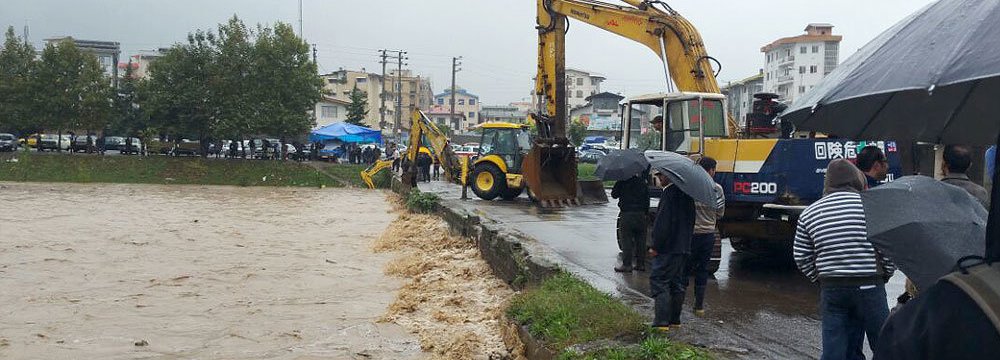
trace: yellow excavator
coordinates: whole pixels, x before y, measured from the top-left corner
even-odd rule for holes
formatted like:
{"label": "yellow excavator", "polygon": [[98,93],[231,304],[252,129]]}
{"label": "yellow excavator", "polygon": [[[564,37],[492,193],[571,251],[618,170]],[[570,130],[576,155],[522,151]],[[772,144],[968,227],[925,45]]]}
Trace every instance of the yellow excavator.
{"label": "yellow excavator", "polygon": [[[403,157],[406,161],[407,166],[403,168],[402,183],[408,186],[416,186],[417,181],[416,160],[421,152],[428,153],[431,157],[436,157],[444,172],[444,179],[458,183],[461,173],[461,168],[458,158],[452,150],[447,136],[420,110],[416,109],[411,113],[410,140],[407,150]],[[392,160],[379,160],[368,168],[362,171],[360,175],[369,188],[375,188],[374,175],[383,170],[392,167]]]}

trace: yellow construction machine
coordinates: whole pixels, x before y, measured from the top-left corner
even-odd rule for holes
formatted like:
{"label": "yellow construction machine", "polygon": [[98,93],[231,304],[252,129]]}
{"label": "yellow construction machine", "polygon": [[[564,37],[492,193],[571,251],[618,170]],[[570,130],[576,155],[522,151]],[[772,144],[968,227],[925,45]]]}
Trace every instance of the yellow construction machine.
{"label": "yellow construction machine", "polygon": [[[403,158],[408,166],[403,168],[402,183],[409,186],[416,186],[416,159],[420,152],[428,153],[439,161],[444,172],[444,178],[450,181],[458,182],[461,170],[458,158],[452,150],[447,136],[421,111],[417,109],[412,112],[411,117],[410,139],[408,148]],[[375,188],[373,180],[375,174],[392,166],[392,160],[380,160],[361,172],[361,177],[370,188]]]}

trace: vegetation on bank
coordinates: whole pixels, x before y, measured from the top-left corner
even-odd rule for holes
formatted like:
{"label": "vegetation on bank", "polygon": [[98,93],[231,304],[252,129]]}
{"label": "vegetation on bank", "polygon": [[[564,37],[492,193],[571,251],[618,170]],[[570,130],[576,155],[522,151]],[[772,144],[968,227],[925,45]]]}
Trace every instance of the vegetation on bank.
{"label": "vegetation on bank", "polygon": [[342,186],[339,182],[315,169],[302,164],[286,161],[235,160],[223,159],[181,158],[163,156],[102,156],[80,155],[39,155],[21,151],[15,155],[4,156],[0,162],[0,181],[112,183],[228,185],[245,186],[278,186],[331,187]]}
{"label": "vegetation on bank", "polygon": [[508,317],[521,325],[526,325],[530,334],[546,342],[551,349],[561,353],[560,359],[711,359],[707,353],[684,344],[675,343],[663,338],[650,337],[634,345],[602,349],[583,354],[564,350],[571,346],[601,339],[620,339],[629,340],[642,339],[649,331],[644,318],[632,308],[571,275],[560,273],[548,279],[536,288],[526,290],[513,298],[507,311]]}
{"label": "vegetation on bank", "polygon": [[411,212],[418,213],[431,213],[436,210],[440,203],[440,197],[434,193],[426,193],[414,188],[407,194],[406,201],[406,206]]}
{"label": "vegetation on bank", "polygon": [[[595,174],[597,165],[589,163],[578,163],[578,180],[586,181],[591,180],[600,180]],[[614,186],[614,181],[604,181],[603,183],[605,188],[610,188]]]}

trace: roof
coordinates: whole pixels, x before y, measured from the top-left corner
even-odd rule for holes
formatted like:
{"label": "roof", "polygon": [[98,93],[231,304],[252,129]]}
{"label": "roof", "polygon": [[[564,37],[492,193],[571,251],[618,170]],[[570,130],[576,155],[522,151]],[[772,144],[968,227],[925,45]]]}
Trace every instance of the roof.
{"label": "roof", "polygon": [[767,52],[781,45],[808,42],[817,42],[834,41],[838,42],[842,40],[842,35],[814,35],[804,34],[798,36],[781,38],[761,48],[761,52]]}
{"label": "roof", "polygon": [[465,116],[464,112],[458,111],[451,113],[450,106],[438,105],[434,105],[425,112],[429,115],[447,115],[460,116],[464,117]]}
{"label": "roof", "polygon": [[343,105],[345,106],[351,104],[351,102],[335,98],[327,95],[323,95],[322,99],[319,101],[322,102],[330,103],[334,104]]}
{"label": "roof", "polygon": [[625,97],[618,94],[616,94],[608,92],[602,92],[589,96],[584,99],[590,102],[592,98],[615,98],[620,101],[620,100],[625,98]]}
{"label": "roof", "polygon": [[[456,91],[456,95],[462,95],[474,98],[480,98],[476,95],[471,93],[464,89],[460,88],[459,87]],[[434,97],[436,98],[438,97],[451,96],[451,89],[450,88],[446,89],[445,89],[443,93],[435,95]]]}
{"label": "roof", "polygon": [[487,122],[479,125],[477,127],[487,128],[510,129],[520,129],[528,125],[514,123],[504,122]]}
{"label": "roof", "polygon": [[578,69],[576,68],[566,67],[564,72],[570,72],[570,71],[574,72],[583,73],[587,74],[590,77],[594,77],[604,79],[606,79],[606,77],[598,73],[593,72],[585,70]]}
{"label": "roof", "polygon": [[804,31],[808,31],[809,28],[818,28],[827,27],[832,28],[833,26],[832,24],[828,23],[809,23],[804,30]]}
{"label": "roof", "polygon": [[674,93],[657,93],[635,96],[628,99],[629,101],[638,102],[647,102],[664,99],[674,100],[683,99],[697,99],[699,96],[707,99],[725,99],[725,95],[717,93],[684,92],[676,92]]}

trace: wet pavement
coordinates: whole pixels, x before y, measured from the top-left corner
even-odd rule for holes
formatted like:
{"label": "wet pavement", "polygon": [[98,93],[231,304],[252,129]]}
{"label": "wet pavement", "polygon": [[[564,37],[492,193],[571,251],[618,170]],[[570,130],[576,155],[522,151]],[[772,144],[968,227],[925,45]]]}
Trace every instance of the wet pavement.
{"label": "wet pavement", "polygon": [[[810,282],[798,271],[789,255],[772,254],[758,255],[734,251],[724,238],[720,268],[709,282],[706,297],[706,317],[696,318],[690,313],[691,291],[682,318],[684,324],[681,331],[672,331],[671,337],[715,350],[724,356],[743,359],[816,359],[820,353],[819,288]],[[600,289],[619,296],[651,316],[652,301],[649,297],[648,272],[618,273],[613,271],[618,251],[615,235],[615,224],[618,211],[614,201],[604,205],[592,205],[549,210],[536,208],[525,196],[513,202],[479,200],[469,189],[469,200],[460,200],[460,187],[442,182],[420,184],[421,191],[439,193],[446,206],[463,209],[496,223],[499,227],[531,237],[552,254],[560,265]],[[898,272],[886,286],[889,306],[895,305],[895,297],[903,291],[903,277]]]}

